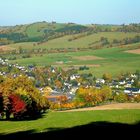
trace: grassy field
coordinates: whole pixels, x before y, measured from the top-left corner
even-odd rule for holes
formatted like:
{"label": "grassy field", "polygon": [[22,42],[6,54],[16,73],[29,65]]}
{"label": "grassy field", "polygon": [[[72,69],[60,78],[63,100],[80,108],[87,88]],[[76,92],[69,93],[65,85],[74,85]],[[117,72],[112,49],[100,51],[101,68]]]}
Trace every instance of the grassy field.
{"label": "grassy field", "polygon": [[134,124],[139,122],[140,120],[140,111],[138,110],[105,110],[99,111],[95,110],[97,111],[76,112],[52,112],[46,113],[44,117],[37,120],[27,121],[0,121],[0,134],[7,134],[21,131],[34,130],[36,131],[34,132],[45,132],[50,131],[54,129],[63,128],[72,128],[72,127],[84,125],[92,123],[101,122],[119,123],[128,124]]}
{"label": "grassy field", "polygon": [[[44,48],[48,50],[53,49],[60,49],[64,50],[66,48],[86,48],[86,50],[82,51],[83,50],[73,52],[57,53],[45,53],[42,55],[35,55],[30,58],[22,59],[21,58],[10,62],[14,63],[16,62],[22,65],[36,64],[37,66],[51,65],[59,67],[66,69],[73,67],[78,68],[85,65],[89,67],[89,70],[83,71],[79,71],[79,73],[91,73],[96,76],[101,78],[104,73],[109,73],[115,76],[123,72],[125,73],[128,72],[135,72],[135,71],[140,69],[140,54],[134,54],[126,52],[127,50],[132,49],[140,48],[140,43],[132,44],[121,47],[117,46],[112,48],[108,48],[104,47],[103,49],[94,50],[94,49],[89,48],[92,43],[95,45],[97,45],[93,43],[99,41],[101,37],[107,37],[110,43],[114,40],[113,39],[121,40],[124,38],[128,37],[133,37],[140,34],[138,33],[109,32],[101,32],[97,33],[94,33],[90,35],[82,37],[78,39],[71,41],[67,41],[71,38],[76,35],[67,35],[63,37],[51,40],[41,44],[37,45],[37,43],[33,42],[18,43],[9,45],[7,46],[9,47],[17,49],[18,48],[28,49],[29,50],[34,48],[36,49],[40,48]],[[28,26],[26,31],[32,36],[34,34],[38,36],[42,33],[37,31],[38,27],[41,31],[42,30],[46,28],[51,28],[53,27],[48,24],[44,23],[33,24],[32,26]],[[86,59],[93,57],[99,57],[102,59]],[[57,24],[56,23],[55,28],[60,28],[61,24]],[[39,27],[35,26],[38,25]],[[10,56],[10,54],[7,55]]]}
{"label": "grassy field", "polygon": [[[101,32],[87,36],[85,36],[81,38],[71,41],[69,41],[67,40],[71,38],[76,35],[67,35],[63,37],[54,39],[49,41],[36,46],[33,45],[34,43],[35,42],[31,43],[18,43],[10,45],[10,47],[18,48],[19,47],[26,48],[24,49],[41,48],[51,49],[58,48],[86,48],[90,46],[88,45],[94,42],[99,41],[101,37],[106,37],[111,42],[112,42],[114,38],[115,39],[121,40],[127,37],[130,38],[128,37],[133,37],[137,35],[140,35],[140,33],[131,33],[115,32]],[[39,32],[37,32],[37,30],[30,29],[30,27],[27,28],[28,29],[27,31],[30,36],[32,36],[32,34],[36,34],[34,35],[38,36],[43,33]],[[31,26],[31,28],[37,28],[35,23],[35,25],[33,26]]]}
{"label": "grassy field", "polygon": [[[140,55],[138,54],[133,54],[125,52],[128,48],[119,48],[115,47],[117,48],[107,48],[96,50],[83,51],[63,53],[53,53],[45,54],[42,56],[35,56],[31,58],[21,59],[16,60],[10,62],[17,62],[22,65],[24,65],[35,64],[39,66],[48,65],[52,65],[64,68],[69,68],[72,66],[76,67],[83,66],[85,65],[90,67],[90,69],[85,71],[79,71],[79,73],[92,73],[92,74],[97,76],[100,77],[104,74],[102,73],[109,73],[115,76],[122,72],[134,72],[140,68]],[[83,59],[80,60],[81,57],[86,58],[90,56],[91,57],[99,57],[102,59],[87,59],[83,60]],[[139,46],[139,44],[136,45]],[[135,47],[136,46],[132,47],[135,48]],[[79,56],[79,59],[76,59],[78,58]]]}

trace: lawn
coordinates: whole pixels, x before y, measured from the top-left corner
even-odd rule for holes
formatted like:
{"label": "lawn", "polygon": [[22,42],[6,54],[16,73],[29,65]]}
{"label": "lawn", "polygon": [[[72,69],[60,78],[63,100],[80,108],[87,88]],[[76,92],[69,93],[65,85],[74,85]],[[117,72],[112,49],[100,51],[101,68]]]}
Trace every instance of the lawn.
{"label": "lawn", "polygon": [[92,123],[105,122],[112,123],[133,124],[138,123],[140,120],[140,110],[104,110],[100,111],[95,110],[97,111],[76,112],[50,112],[45,114],[44,117],[37,120],[23,121],[0,121],[0,134],[6,134],[18,132],[22,131],[26,131],[33,130],[38,133],[43,132],[47,132],[53,130],[53,129],[72,128],[72,127],[86,125]]}

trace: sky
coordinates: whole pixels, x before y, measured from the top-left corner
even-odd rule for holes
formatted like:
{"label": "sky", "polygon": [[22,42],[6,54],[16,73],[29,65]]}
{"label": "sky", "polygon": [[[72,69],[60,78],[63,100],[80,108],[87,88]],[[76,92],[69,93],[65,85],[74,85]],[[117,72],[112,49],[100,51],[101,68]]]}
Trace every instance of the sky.
{"label": "sky", "polygon": [[31,23],[39,21],[46,21],[48,22],[55,21],[59,23],[66,23],[70,22],[82,24],[90,24],[94,23],[99,24],[123,24],[136,23],[140,23],[140,0],[0,0],[0,26],[14,25],[21,24]]}

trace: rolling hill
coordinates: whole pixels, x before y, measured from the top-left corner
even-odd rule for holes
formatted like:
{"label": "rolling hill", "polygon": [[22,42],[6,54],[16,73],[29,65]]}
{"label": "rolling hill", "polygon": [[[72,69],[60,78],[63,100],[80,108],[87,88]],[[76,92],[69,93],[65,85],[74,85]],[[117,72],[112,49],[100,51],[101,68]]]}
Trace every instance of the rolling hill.
{"label": "rolling hill", "polygon": [[115,76],[122,72],[133,72],[139,69],[140,65],[140,57],[139,53],[131,53],[127,50],[140,49],[140,24],[120,25],[99,25],[95,24],[89,25],[80,25],[72,23],[58,23],[54,22],[50,23],[46,22],[31,23],[33,24],[11,26],[7,27],[0,27],[0,44],[3,46],[0,46],[0,57],[7,58],[13,63],[18,63],[22,65],[26,65],[35,64],[38,66],[52,65],[66,69],[73,67],[77,69],[82,66],[86,66],[90,68],[87,70],[79,71],[79,73],[91,73],[94,75],[101,77],[103,73],[110,73]]}
{"label": "rolling hill", "polygon": [[[44,21],[42,22],[38,22],[30,24],[21,25],[0,27],[0,32],[1,44],[5,44],[21,42],[33,42],[33,41],[37,42],[41,41],[39,42],[50,40],[56,38],[62,37],[66,35],[71,35],[81,33],[85,33],[85,35],[89,35],[94,33],[105,32],[125,32],[123,33],[131,32],[140,33],[140,24],[121,25],[101,25],[97,24],[85,25],[81,25],[73,23],[59,23],[53,22],[49,23],[49,22]],[[3,39],[7,39],[7,43],[6,40],[4,43]],[[84,36],[83,34],[82,36]]]}
{"label": "rolling hill", "polygon": [[66,34],[69,34],[82,32],[87,30],[91,27],[83,26],[85,25],[80,25],[72,23],[58,23],[54,22],[50,23],[44,21],[42,22],[38,22],[30,24],[24,25],[18,25],[11,27],[13,26],[5,27],[0,27],[0,38],[6,38],[8,40],[15,42],[26,42],[26,41],[30,42],[34,41],[36,42],[50,39],[51,38],[56,38],[60,36],[62,36]]}

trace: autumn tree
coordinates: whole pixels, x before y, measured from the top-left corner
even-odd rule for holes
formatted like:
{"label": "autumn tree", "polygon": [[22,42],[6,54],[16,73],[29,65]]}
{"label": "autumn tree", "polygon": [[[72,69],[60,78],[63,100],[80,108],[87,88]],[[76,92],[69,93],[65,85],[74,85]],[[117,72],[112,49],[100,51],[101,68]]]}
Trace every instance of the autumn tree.
{"label": "autumn tree", "polygon": [[102,86],[104,87],[100,89],[99,92],[100,96],[102,100],[103,101],[107,101],[111,99],[112,99],[112,92],[111,88],[110,88],[107,86]]}
{"label": "autumn tree", "polygon": [[118,93],[120,94],[116,94],[114,97],[114,100],[121,103],[129,101],[128,100],[128,95],[127,95],[123,93]]}
{"label": "autumn tree", "polygon": [[59,80],[55,80],[55,86],[60,89],[62,88],[62,84]]}
{"label": "autumn tree", "polygon": [[107,81],[111,81],[112,79],[112,75],[108,73],[104,73],[106,74],[103,74],[103,79]]}
{"label": "autumn tree", "polygon": [[25,102],[21,99],[19,95],[13,94],[12,93],[9,97],[10,103],[11,106],[9,111],[11,112],[9,113],[12,113],[16,119],[19,115],[20,118],[20,114],[23,114],[26,110],[26,106]]}
{"label": "autumn tree", "polygon": [[6,118],[8,119],[10,118],[10,114],[12,114],[16,116],[18,115],[22,116],[24,115],[30,117],[34,117],[39,114],[46,109],[49,108],[49,104],[47,100],[44,96],[41,95],[40,91],[36,88],[35,88],[32,80],[27,77],[22,75],[16,78],[11,78],[13,77],[6,78],[6,80],[0,84],[0,93],[2,94],[3,100],[3,112],[4,110],[6,114]]}
{"label": "autumn tree", "polygon": [[68,97],[64,95],[63,96],[59,96],[58,99],[58,101],[61,103],[59,104],[64,104],[68,102]]}
{"label": "autumn tree", "polygon": [[134,101],[136,102],[140,102],[140,95],[136,95],[135,97],[134,95]]}

